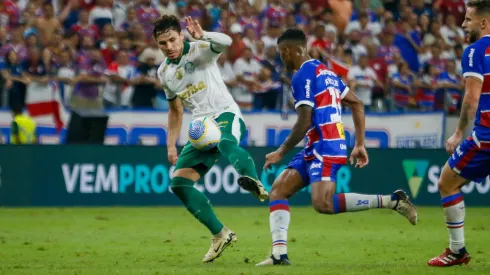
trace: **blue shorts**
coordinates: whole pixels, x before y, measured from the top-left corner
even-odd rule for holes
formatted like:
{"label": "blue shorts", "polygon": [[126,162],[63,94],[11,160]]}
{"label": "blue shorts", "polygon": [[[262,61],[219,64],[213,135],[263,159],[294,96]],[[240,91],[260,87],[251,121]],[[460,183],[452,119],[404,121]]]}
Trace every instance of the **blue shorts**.
{"label": "blue shorts", "polygon": [[323,181],[327,181],[336,182],[336,175],[338,171],[345,164],[338,164],[323,162],[316,158],[309,160],[305,160],[302,151],[293,158],[287,166],[286,169],[295,169],[300,175],[302,179],[305,186],[307,186],[313,183]]}
{"label": "blue shorts", "polygon": [[448,163],[452,170],[454,171],[462,177],[469,180],[480,183],[484,181],[487,176],[490,175],[490,149],[487,143],[482,143],[475,141],[474,137],[470,136],[459,145],[448,160]]}

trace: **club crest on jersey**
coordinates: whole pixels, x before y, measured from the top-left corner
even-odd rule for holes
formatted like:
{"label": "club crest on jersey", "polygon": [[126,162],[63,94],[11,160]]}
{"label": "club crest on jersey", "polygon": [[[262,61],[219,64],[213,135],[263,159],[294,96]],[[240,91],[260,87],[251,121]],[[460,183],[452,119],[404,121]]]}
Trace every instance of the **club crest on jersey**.
{"label": "club crest on jersey", "polygon": [[179,80],[181,80],[183,78],[184,72],[183,68],[181,67],[179,67],[176,71],[175,77]]}
{"label": "club crest on jersey", "polygon": [[195,71],[195,67],[194,63],[190,62],[187,62],[184,66],[185,72],[189,74],[193,73]]}

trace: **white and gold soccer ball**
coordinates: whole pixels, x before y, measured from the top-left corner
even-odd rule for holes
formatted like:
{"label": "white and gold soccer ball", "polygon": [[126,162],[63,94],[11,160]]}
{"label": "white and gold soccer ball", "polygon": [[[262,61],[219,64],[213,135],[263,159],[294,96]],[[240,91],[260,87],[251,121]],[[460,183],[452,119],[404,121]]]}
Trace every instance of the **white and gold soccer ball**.
{"label": "white and gold soccer ball", "polygon": [[217,146],[221,137],[221,132],[219,126],[214,119],[207,117],[194,119],[190,124],[188,132],[188,138],[192,146],[199,150],[209,150]]}

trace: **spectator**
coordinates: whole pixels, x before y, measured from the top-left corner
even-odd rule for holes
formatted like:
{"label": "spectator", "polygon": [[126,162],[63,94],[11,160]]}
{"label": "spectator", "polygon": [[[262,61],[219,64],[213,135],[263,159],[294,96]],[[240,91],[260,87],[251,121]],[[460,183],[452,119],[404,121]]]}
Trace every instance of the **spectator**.
{"label": "spectator", "polygon": [[349,42],[347,47],[348,47],[352,50],[354,61],[354,63],[358,62],[360,56],[363,55],[367,55],[367,51],[365,47],[361,42],[361,34],[358,30],[354,30],[350,33],[349,38]]}
{"label": "spectator", "polygon": [[117,30],[120,31],[130,31],[131,27],[132,26],[139,25],[138,22],[136,10],[132,7],[129,7],[127,10],[126,18],[125,19],[120,25],[116,25]]}
{"label": "spectator", "polygon": [[112,62],[108,67],[106,74],[109,76],[110,82],[104,86],[103,97],[104,107],[109,108],[117,106],[121,106],[126,107],[130,106],[130,102],[133,95],[133,87],[129,84],[131,84],[131,80],[136,74],[136,70],[130,63],[129,57],[128,53],[124,51],[120,51],[117,55],[116,61]]}
{"label": "spectator", "polygon": [[331,40],[327,39],[325,33],[325,26],[321,24],[320,24],[316,26],[314,30],[314,35],[310,36],[307,42],[307,48],[309,49],[317,47],[324,51],[331,52],[335,43]]}
{"label": "spectator", "polygon": [[378,57],[380,57],[384,58],[386,63],[388,64],[392,64],[393,62],[393,56],[396,55],[400,55],[400,51],[398,47],[394,45],[394,37],[395,33],[391,30],[389,29],[385,29],[381,37],[381,44],[379,48],[378,49]]}
{"label": "spectator", "polygon": [[131,102],[134,108],[153,108],[154,101],[156,96],[157,88],[161,85],[157,77],[157,71],[158,67],[155,63],[155,56],[147,55],[143,61],[138,67],[134,79],[131,80],[134,86],[134,90]]}
{"label": "spectator", "polygon": [[84,60],[76,64],[78,69],[77,75],[74,80],[75,85],[73,94],[71,98],[71,107],[78,109],[103,109],[103,104],[100,90],[100,86],[107,83],[108,79],[105,75],[106,67],[100,52],[94,47],[87,49],[88,54]]}
{"label": "spectator", "polygon": [[8,18],[8,27],[11,29],[17,28],[19,26],[20,22],[20,10],[18,6],[18,0],[4,0],[2,4],[3,8],[3,10],[2,14],[7,18]]}
{"label": "spectator", "polygon": [[37,143],[36,130],[36,124],[32,118],[27,115],[23,115],[22,107],[20,105],[16,105],[12,107],[12,112],[13,120],[11,124],[11,132],[10,143],[18,145],[23,144],[33,144]]}
{"label": "spectator", "polygon": [[345,34],[348,35],[353,31],[355,30],[360,32],[361,34],[361,39],[366,38],[370,39],[375,38],[380,32],[381,34],[381,25],[377,22],[370,22],[369,20],[369,16],[367,12],[364,11],[359,13],[358,20],[349,22],[349,23],[344,31]]}
{"label": "spectator", "polygon": [[60,22],[54,13],[53,6],[49,3],[45,3],[43,6],[43,10],[44,16],[40,17],[36,20],[36,27],[40,35],[41,41],[44,45],[48,44],[51,40],[54,33],[59,30],[62,26]]}
{"label": "spectator", "polygon": [[254,15],[254,11],[252,6],[249,4],[244,5],[244,9],[243,13],[238,20],[238,22],[245,30],[250,29],[254,32],[255,35],[260,35],[261,33],[261,23],[258,17],[259,16]]}
{"label": "spectator", "polygon": [[463,22],[466,9],[465,2],[464,0],[439,0],[435,1],[434,6],[444,17],[445,18],[450,14],[454,16],[457,25],[460,26]]}
{"label": "spectator", "polygon": [[367,55],[362,55],[359,59],[359,65],[356,65],[350,68],[347,76],[348,82],[351,88],[355,93],[362,101],[364,103],[365,111],[369,113],[372,103],[372,90],[376,84],[378,86],[383,86],[377,78],[376,74],[369,66],[369,59]]}
{"label": "spectator", "polygon": [[6,44],[0,49],[0,55],[1,57],[5,57],[8,52],[12,50],[14,50],[17,54],[17,55],[20,60],[24,60],[27,56],[27,48],[26,48],[22,39],[22,34],[23,36],[21,29],[17,28],[13,30],[9,33],[11,33],[10,41]]}
{"label": "spectator", "polygon": [[456,45],[454,48],[455,56],[456,68],[456,72],[458,75],[462,75],[462,68],[461,64],[463,53],[463,47],[460,45]]}
{"label": "spectator", "polygon": [[302,29],[306,31],[305,27],[306,28],[310,22],[311,17],[312,19],[312,14],[311,5],[307,2],[302,2],[300,5],[299,13],[295,16],[295,19],[297,27]]}
{"label": "spectator", "polygon": [[156,20],[160,15],[157,9],[151,6],[151,0],[140,0],[140,6],[136,8],[136,13],[138,22],[142,25],[144,31],[147,39],[152,38],[153,24],[154,20]]}
{"label": "spectator", "polygon": [[267,110],[272,110],[276,109],[276,106],[279,92],[282,90],[282,86],[279,80],[279,78],[273,79],[273,73],[269,67],[263,66],[260,70],[257,76],[258,84],[255,90],[253,102],[253,110],[260,111],[265,108]]}
{"label": "spectator", "polygon": [[90,10],[89,17],[89,23],[91,24],[95,24],[98,28],[99,29],[103,29],[103,27],[107,24],[113,24],[113,18],[112,11],[110,7],[110,0],[96,0],[96,5]]}
{"label": "spectator", "polygon": [[157,9],[159,13],[159,14],[163,15],[164,14],[170,14],[177,15],[177,7],[174,1],[166,0],[159,0],[158,2]]}
{"label": "spectator", "polygon": [[262,41],[264,42],[265,48],[272,46],[276,47],[277,45],[277,40],[278,38],[281,34],[281,25],[275,21],[273,21],[268,25],[266,35],[262,36]]}
{"label": "spectator", "polygon": [[61,95],[64,105],[69,106],[72,93],[73,93],[73,80],[75,77],[75,72],[73,60],[72,55],[70,51],[63,51],[60,55],[59,64],[59,68],[57,74],[57,78],[59,82],[59,87]]}
{"label": "spectator", "polygon": [[246,45],[242,37],[243,29],[240,24],[236,23],[231,26],[230,30],[232,39],[232,43],[228,49],[230,61],[234,64],[236,60],[240,58],[244,51],[247,46]]}
{"label": "spectator", "polygon": [[22,68],[21,61],[15,51],[12,50],[6,53],[4,68],[0,71],[5,82],[4,88],[7,93],[8,101],[8,106],[12,107],[16,106],[25,107],[26,90],[26,86],[29,82],[28,78],[22,77]]}
{"label": "spectator", "polygon": [[253,54],[250,48],[245,48],[242,58],[237,59],[233,66],[233,70],[237,80],[239,84],[235,94],[233,95],[239,106],[244,109],[248,109],[252,108],[253,97],[253,93],[259,89],[258,84],[258,74],[260,73],[261,67],[260,63],[253,58]]}
{"label": "spectator", "polygon": [[223,52],[218,58],[217,62],[220,73],[223,79],[225,84],[228,88],[231,94],[235,94],[234,88],[235,89],[236,88],[238,84],[236,80],[235,73],[234,75],[232,64],[228,61],[228,57],[226,52]]}
{"label": "spectator", "polygon": [[457,73],[456,68],[456,62],[453,60],[449,60],[446,64],[446,72],[441,73],[439,77],[440,87],[444,89],[448,93],[450,100],[447,105],[448,109],[448,112],[454,114],[460,109],[461,105],[461,101],[464,89],[464,82],[460,74]]}
{"label": "spectator", "polygon": [[424,65],[422,77],[421,81],[415,81],[416,87],[420,88],[417,95],[418,99],[418,105],[422,111],[435,111],[435,95],[438,88],[439,70],[433,65],[428,63]]}
{"label": "spectator", "polygon": [[78,17],[78,22],[74,25],[71,28],[72,31],[82,37],[88,36],[94,41],[98,40],[99,36],[99,30],[97,26],[97,25],[89,23],[89,12],[86,10],[81,10]]}
{"label": "spectator", "polygon": [[114,25],[118,30],[118,27],[126,21],[126,18],[127,12],[131,5],[132,0],[115,0],[112,8],[112,12],[114,21]]}
{"label": "spectator", "polygon": [[404,112],[408,110],[408,109],[412,103],[414,94],[414,89],[413,87],[414,79],[406,62],[400,62],[398,65],[398,73],[394,74],[392,80],[393,88],[394,90],[393,97],[396,110],[400,112]]}
{"label": "spectator", "polygon": [[458,44],[460,45],[464,43],[464,37],[465,35],[463,29],[457,25],[456,24],[456,20],[453,14],[448,14],[445,21],[445,25],[441,27],[440,31],[441,35],[443,38],[445,43],[450,46],[454,46]]}

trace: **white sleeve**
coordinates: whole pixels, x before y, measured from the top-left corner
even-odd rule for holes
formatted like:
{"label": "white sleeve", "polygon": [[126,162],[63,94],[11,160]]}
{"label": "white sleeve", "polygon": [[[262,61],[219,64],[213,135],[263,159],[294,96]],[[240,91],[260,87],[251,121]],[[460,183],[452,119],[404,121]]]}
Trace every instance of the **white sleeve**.
{"label": "white sleeve", "polygon": [[227,35],[222,33],[214,32],[204,32],[204,36],[203,36],[202,40],[210,43],[210,50],[215,53],[219,54],[226,50],[232,43],[232,38]]}

